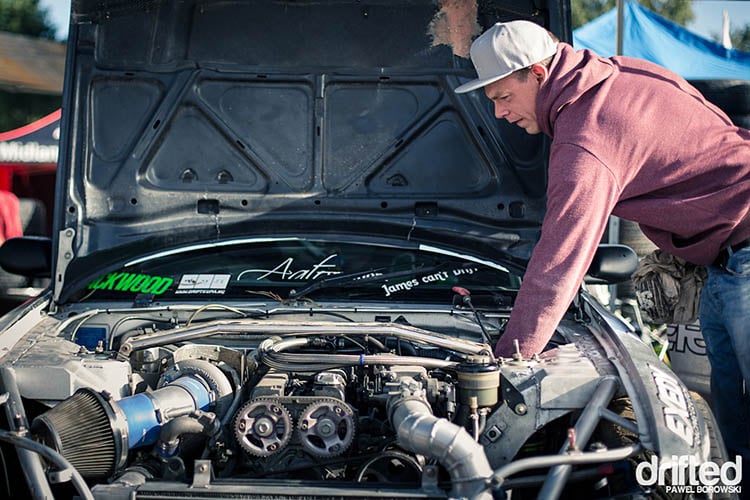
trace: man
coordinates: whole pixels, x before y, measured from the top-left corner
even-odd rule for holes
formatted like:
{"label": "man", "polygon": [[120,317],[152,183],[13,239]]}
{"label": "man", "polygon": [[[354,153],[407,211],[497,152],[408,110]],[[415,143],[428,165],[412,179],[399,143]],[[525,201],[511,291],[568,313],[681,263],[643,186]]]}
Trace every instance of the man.
{"label": "man", "polygon": [[708,278],[701,295],[700,320],[712,367],[712,394],[714,409],[731,456],[740,453],[746,466],[750,461],[750,404],[747,391],[750,386],[750,135],[750,131],[733,126],[729,118],[680,77],[654,64],[626,57],[602,58],[589,51],[575,51],[570,45],[557,42],[546,30],[531,22],[517,21],[496,24],[473,42],[470,53],[479,77],[455,89],[458,94],[482,88],[494,105],[495,114],[535,135],[542,132],[552,138],[548,172],[547,209],[538,243],[531,258],[508,325],[496,348],[496,355],[511,356],[515,339],[519,341],[521,353],[527,357],[543,350],[576,293],[603,234],[610,214],[638,222],[645,235],[663,250],[695,264],[708,265]]}

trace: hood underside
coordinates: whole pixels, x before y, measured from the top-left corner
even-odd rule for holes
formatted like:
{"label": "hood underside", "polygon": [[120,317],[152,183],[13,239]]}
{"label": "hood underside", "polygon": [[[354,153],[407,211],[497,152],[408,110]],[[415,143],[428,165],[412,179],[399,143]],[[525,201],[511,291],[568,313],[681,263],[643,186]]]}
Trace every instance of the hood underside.
{"label": "hood underside", "polygon": [[472,39],[496,21],[523,18],[543,24],[566,39],[568,14],[562,6],[549,7],[520,0],[510,2],[433,0],[391,1],[122,1],[73,1],[59,170],[61,178],[56,220],[58,280],[70,264],[81,270],[97,262],[96,255],[119,255],[124,258],[192,242],[299,230],[300,226],[345,232],[383,223],[395,227],[462,228],[448,231],[452,242],[469,225],[474,236],[513,235],[521,239],[534,238],[544,211],[546,140],[494,119],[489,101],[479,92],[458,96],[452,89],[475,74],[467,53]]}

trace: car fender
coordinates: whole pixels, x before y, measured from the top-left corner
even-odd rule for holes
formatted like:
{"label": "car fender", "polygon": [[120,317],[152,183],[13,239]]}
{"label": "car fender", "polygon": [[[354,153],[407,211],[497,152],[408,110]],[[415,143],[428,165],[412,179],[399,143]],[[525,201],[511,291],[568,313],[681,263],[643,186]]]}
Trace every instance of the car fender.
{"label": "car fender", "polygon": [[711,446],[707,424],[695,404],[688,389],[664,362],[658,358],[651,346],[641,340],[638,336],[619,325],[595,301],[585,300],[586,305],[592,319],[591,331],[601,345],[607,357],[617,371],[623,386],[631,400],[638,424],[639,437],[644,446],[658,455],[661,461],[670,461],[683,456],[693,456],[701,460],[709,460]]}

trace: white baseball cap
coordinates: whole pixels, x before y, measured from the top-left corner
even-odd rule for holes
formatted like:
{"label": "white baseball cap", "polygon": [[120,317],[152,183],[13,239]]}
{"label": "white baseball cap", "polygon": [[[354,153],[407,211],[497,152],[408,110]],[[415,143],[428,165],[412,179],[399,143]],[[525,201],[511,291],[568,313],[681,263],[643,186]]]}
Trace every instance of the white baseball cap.
{"label": "white baseball cap", "polygon": [[546,29],[530,21],[519,20],[502,23],[497,23],[487,30],[472,43],[470,50],[471,59],[479,77],[454,89],[456,93],[463,93],[478,89],[503,78],[518,70],[528,67],[545,59],[555,54],[557,50],[557,43],[549,34]]}

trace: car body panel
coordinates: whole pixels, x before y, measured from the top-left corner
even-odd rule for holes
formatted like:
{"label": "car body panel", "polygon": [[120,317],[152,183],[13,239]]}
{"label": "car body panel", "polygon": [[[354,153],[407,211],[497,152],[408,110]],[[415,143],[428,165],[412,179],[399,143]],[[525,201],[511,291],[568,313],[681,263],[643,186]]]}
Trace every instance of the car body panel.
{"label": "car body panel", "polygon": [[[466,2],[461,8],[433,1],[375,2],[364,6],[357,2],[144,2],[107,9],[94,2],[75,2],[71,28],[59,172],[66,196],[58,200],[58,284],[64,284],[94,263],[98,266],[122,256],[192,241],[214,241],[234,234],[265,233],[283,223],[297,227],[357,217],[373,217],[409,230],[434,221],[475,222],[484,237],[510,232],[522,257],[528,257],[528,243],[536,240],[543,211],[545,142],[494,120],[481,95],[457,96],[451,89],[474,74],[467,57],[470,42],[489,21],[527,11],[528,19],[553,22],[564,39],[566,10],[555,2],[540,10],[523,2]],[[293,35],[304,28],[306,40],[300,44]]]}

